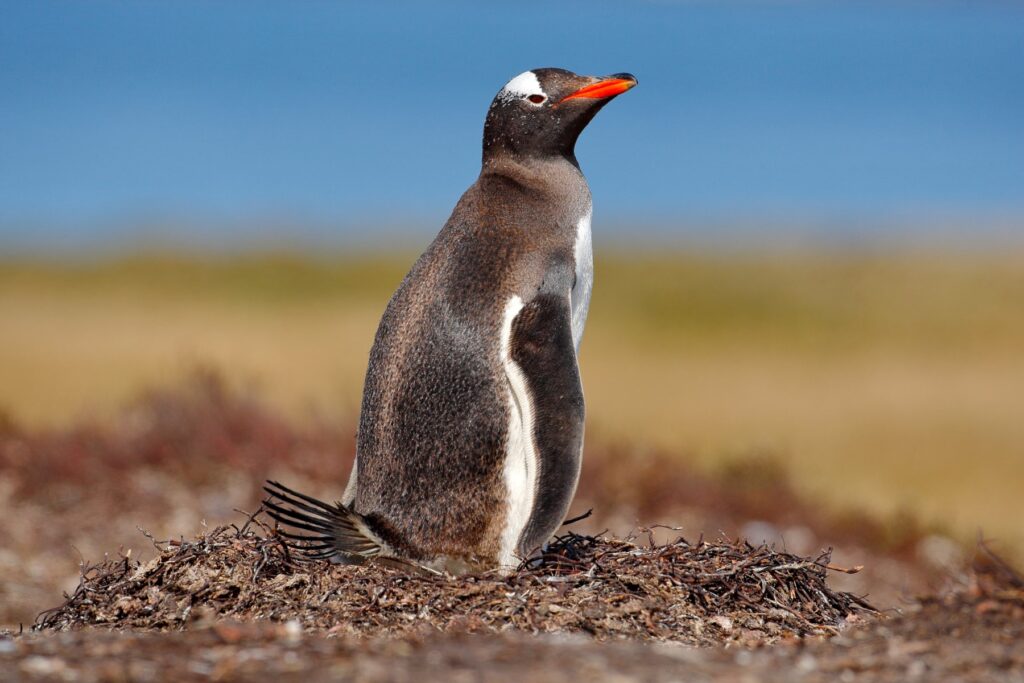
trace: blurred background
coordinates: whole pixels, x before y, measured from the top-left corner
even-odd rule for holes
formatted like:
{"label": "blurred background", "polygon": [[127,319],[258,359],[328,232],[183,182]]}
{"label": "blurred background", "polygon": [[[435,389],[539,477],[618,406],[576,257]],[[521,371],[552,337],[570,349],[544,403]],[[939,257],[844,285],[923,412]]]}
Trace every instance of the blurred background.
{"label": "blurred background", "polygon": [[[827,510],[858,509],[888,519],[910,514],[960,540],[981,532],[1009,548],[1024,549],[1024,232],[1024,5],[1008,2],[699,2],[473,3],[177,2],[0,2],[0,400],[7,437],[0,490],[69,434],[77,468],[88,468],[92,429],[140,429],[129,408],[148,390],[179,385],[199,365],[298,430],[325,423],[350,442],[369,346],[386,300],[478,171],[482,122],[491,97],[509,78],[531,67],[558,66],[597,75],[630,70],[641,85],[605,109],[580,141],[577,154],[593,190],[596,284],[581,360],[588,405],[588,444],[600,444],[627,469],[650,451],[708,473],[752,457],[779,464],[797,492]],[[318,482],[323,495],[340,495],[345,475]],[[118,467],[133,467],[131,448],[119,455]],[[25,496],[55,496],[43,483]]]}

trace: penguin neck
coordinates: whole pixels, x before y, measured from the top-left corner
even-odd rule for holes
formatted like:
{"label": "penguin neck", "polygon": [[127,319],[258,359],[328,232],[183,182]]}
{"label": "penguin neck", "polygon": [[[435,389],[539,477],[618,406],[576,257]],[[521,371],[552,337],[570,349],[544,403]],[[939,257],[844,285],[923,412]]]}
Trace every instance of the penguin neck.
{"label": "penguin neck", "polygon": [[489,154],[485,151],[480,177],[493,176],[505,177],[519,184],[542,190],[565,190],[570,188],[577,189],[589,197],[589,189],[585,178],[574,156],[566,157],[561,155],[538,157],[504,153],[495,153]]}
{"label": "penguin neck", "polygon": [[532,165],[558,163],[567,163],[579,170],[579,164],[575,155],[574,145],[563,151],[547,154],[541,154],[533,153],[525,154],[500,144],[493,144],[484,146],[482,158],[482,164],[485,169],[490,165],[501,164],[510,159],[522,165]]}

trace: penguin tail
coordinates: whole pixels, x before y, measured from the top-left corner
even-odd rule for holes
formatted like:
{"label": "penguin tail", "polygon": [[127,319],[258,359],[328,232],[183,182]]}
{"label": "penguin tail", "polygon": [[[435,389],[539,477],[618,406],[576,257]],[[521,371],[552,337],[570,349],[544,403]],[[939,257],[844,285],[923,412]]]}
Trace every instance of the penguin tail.
{"label": "penguin tail", "polygon": [[304,560],[330,560],[345,563],[358,563],[380,555],[388,547],[370,528],[364,518],[340,503],[330,504],[290,489],[277,482],[268,480],[264,489],[271,497],[263,502],[268,515],[282,526],[311,533],[304,534],[278,528],[277,533],[288,548],[294,551]]}

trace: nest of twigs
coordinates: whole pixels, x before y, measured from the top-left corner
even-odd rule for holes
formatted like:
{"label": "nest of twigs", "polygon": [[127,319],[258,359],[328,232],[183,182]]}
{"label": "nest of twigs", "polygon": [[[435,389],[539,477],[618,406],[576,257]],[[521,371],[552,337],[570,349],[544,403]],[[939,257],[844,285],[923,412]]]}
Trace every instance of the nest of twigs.
{"label": "nest of twigs", "polygon": [[435,576],[381,565],[342,566],[321,562],[298,563],[274,531],[254,515],[244,526],[222,526],[193,540],[156,543],[160,554],[144,564],[127,557],[84,568],[81,583],[63,605],[40,615],[35,630],[64,630],[84,626],[142,629],[181,629],[216,618],[240,620],[297,620],[306,628],[353,635],[399,634],[418,630],[564,632],[586,633],[602,639],[625,637],[646,640],[668,640],[697,645],[731,642],[765,644],[784,637],[834,634],[853,617],[875,610],[861,598],[828,588],[829,552],[810,559],[729,539],[691,542],[681,538],[667,544],[566,533],[550,545],[543,557],[508,575]]}

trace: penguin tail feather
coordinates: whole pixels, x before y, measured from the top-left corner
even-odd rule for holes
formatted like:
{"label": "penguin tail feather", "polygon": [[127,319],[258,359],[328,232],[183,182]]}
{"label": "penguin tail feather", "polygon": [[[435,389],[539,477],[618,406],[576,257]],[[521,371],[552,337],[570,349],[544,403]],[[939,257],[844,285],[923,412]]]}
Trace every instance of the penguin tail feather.
{"label": "penguin tail feather", "polygon": [[364,518],[340,503],[330,504],[290,489],[277,482],[268,480],[264,489],[270,496],[263,504],[268,515],[280,525],[311,533],[304,534],[278,529],[277,533],[286,546],[297,553],[302,560],[337,560],[352,563],[380,556],[387,548],[386,544],[370,529]]}

